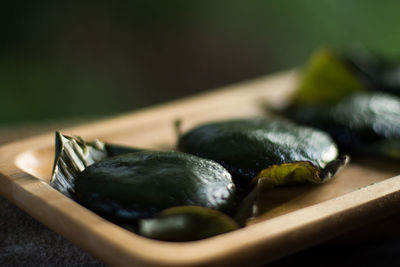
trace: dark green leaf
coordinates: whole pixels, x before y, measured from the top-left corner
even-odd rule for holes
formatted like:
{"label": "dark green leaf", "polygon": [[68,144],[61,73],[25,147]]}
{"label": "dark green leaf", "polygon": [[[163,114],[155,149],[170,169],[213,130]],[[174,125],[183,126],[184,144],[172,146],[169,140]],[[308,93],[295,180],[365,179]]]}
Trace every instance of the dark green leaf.
{"label": "dark green leaf", "polygon": [[318,169],[322,169],[330,162],[336,159],[338,155],[337,147],[331,138],[323,132],[309,127],[301,126],[285,120],[279,120],[267,118],[250,118],[209,123],[198,127],[181,136],[178,147],[182,151],[190,153],[198,156],[215,160],[225,167],[232,175],[236,184],[243,186],[247,186],[250,182],[259,172],[272,166],[284,163],[302,162],[306,161],[312,164]]}
{"label": "dark green leaf", "polygon": [[150,217],[164,209],[175,206],[186,205],[197,205],[222,210],[229,210],[233,204],[235,188],[230,175],[223,167],[215,162],[179,152],[166,152],[144,151],[107,158],[90,166],[77,176],[75,183],[75,189],[77,198],[83,205],[104,216],[113,220],[132,220],[142,217]]}
{"label": "dark green leaf", "polygon": [[325,182],[334,176],[342,168],[349,162],[349,158],[347,156],[343,156],[328,163],[322,170],[309,162],[304,162],[284,163],[275,165],[263,170],[253,179],[251,184],[253,188],[249,195],[245,197],[239,205],[235,213],[235,218],[240,225],[244,225],[246,221],[260,215],[260,203],[264,210],[272,209],[275,203],[265,203],[260,201],[265,195],[269,194],[271,189],[278,186],[286,186],[298,184],[319,184]]}
{"label": "dark green leaf", "polygon": [[360,94],[355,94],[345,98],[330,106],[310,108],[306,107],[293,108],[286,111],[286,115],[301,123],[317,127],[329,133],[340,147],[342,153],[360,154],[365,153],[375,156],[383,156],[391,158],[399,158],[400,151],[399,147],[400,133],[400,98],[395,96],[381,93],[364,93]]}

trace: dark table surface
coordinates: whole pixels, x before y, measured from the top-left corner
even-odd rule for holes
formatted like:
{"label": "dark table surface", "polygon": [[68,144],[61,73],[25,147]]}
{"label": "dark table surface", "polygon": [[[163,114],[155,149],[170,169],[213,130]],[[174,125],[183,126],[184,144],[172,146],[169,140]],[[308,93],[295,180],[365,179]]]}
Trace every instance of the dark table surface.
{"label": "dark table surface", "polygon": [[[0,266],[104,266],[104,264],[58,234],[52,231],[0,196]],[[357,229],[331,240],[301,251],[271,263],[267,266],[392,266],[400,266],[400,214],[395,214],[384,219]],[[15,140],[71,125],[71,123],[48,123],[44,124],[37,124],[7,127],[0,128],[0,145]]]}

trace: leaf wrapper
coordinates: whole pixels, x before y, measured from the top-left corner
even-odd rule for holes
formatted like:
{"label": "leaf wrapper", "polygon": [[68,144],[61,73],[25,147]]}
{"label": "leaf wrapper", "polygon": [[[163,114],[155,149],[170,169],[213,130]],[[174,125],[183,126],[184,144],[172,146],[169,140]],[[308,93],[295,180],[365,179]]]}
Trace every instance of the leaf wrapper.
{"label": "leaf wrapper", "polygon": [[266,106],[268,110],[292,119],[300,123],[321,129],[330,134],[338,145],[341,153],[356,155],[365,154],[375,157],[394,159],[400,159],[400,134],[399,130],[400,120],[400,98],[394,94],[382,93],[382,91],[393,93],[400,92],[400,73],[398,65],[390,64],[361,50],[343,55],[326,49],[321,49],[314,54],[305,67],[299,87],[290,104],[286,109],[276,109]]}
{"label": "leaf wrapper", "polygon": [[51,186],[70,198],[75,199],[74,181],[78,174],[91,165],[105,158],[135,152],[143,151],[143,149],[134,148],[111,144],[107,144],[97,139],[92,142],[87,142],[79,137],[66,136],[57,131],[55,135],[55,157],[52,174],[50,182]]}
{"label": "leaf wrapper", "polygon": [[319,106],[332,104],[347,96],[357,92],[362,92],[367,91],[366,87],[360,82],[349,66],[332,52],[326,49],[321,49],[314,54],[306,65],[302,75],[302,78],[298,89],[293,99],[292,106]]}
{"label": "leaf wrapper", "polygon": [[155,239],[167,241],[189,241],[198,240],[224,233],[235,230],[239,228],[236,222],[222,212],[198,206],[179,206],[164,210],[157,217],[150,219],[144,219],[139,222],[139,233],[144,236]]}
{"label": "leaf wrapper", "polygon": [[52,187],[56,189],[68,197],[73,198],[75,194],[74,189],[74,180],[79,173],[92,164],[102,159],[107,157],[107,154],[104,143],[98,140],[90,143],[87,143],[82,139],[78,137],[68,137],[63,135],[59,132],[56,132],[55,160],[51,179],[50,183]]}
{"label": "leaf wrapper", "polygon": [[251,192],[242,200],[235,214],[235,220],[241,225],[245,225],[247,221],[252,219],[260,215],[259,209],[260,199],[272,189],[279,186],[288,186],[296,184],[318,184],[326,182],[336,175],[344,166],[348,164],[349,160],[349,156],[343,156],[330,162],[322,170],[309,162],[302,162],[286,163],[275,165],[261,171],[253,180],[251,184],[253,188]]}

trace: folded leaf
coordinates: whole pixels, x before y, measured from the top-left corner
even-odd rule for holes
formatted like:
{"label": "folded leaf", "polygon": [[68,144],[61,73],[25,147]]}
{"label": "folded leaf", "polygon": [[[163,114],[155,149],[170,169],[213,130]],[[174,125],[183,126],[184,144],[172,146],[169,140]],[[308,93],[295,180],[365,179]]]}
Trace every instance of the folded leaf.
{"label": "folded leaf", "polygon": [[85,142],[81,137],[72,137],[63,135],[59,132],[56,132],[55,137],[55,159],[50,184],[53,187],[68,197],[73,198],[75,197],[75,192],[74,185],[76,177],[89,166],[105,158],[122,154],[136,152],[142,150],[133,148],[109,144],[106,144],[99,140],[95,140],[94,142]]}
{"label": "folded leaf", "polygon": [[259,183],[262,182],[264,187],[271,187],[296,184],[308,182],[316,184],[317,183],[321,183],[322,179],[320,177],[320,169],[314,165],[309,162],[296,162],[294,163],[283,163],[278,165],[274,165],[268,168],[263,170],[253,179],[253,183],[255,182]]}
{"label": "folded leaf", "polygon": [[292,101],[291,105],[296,107],[301,106],[322,106],[331,104],[336,102],[344,97],[356,92],[362,92],[367,90],[365,86],[364,86],[347,63],[331,51],[326,49],[321,49],[314,54],[306,65],[301,75],[300,83]]}
{"label": "folded leaf", "polygon": [[348,164],[349,160],[349,156],[343,156],[330,162],[322,169],[309,162],[298,162],[277,164],[261,171],[252,181],[251,185],[253,188],[249,195],[244,198],[237,209],[234,217],[240,225],[244,225],[249,220],[260,215],[260,203],[265,211],[268,206],[271,210],[276,203],[261,203],[259,199],[264,199],[264,195],[270,194],[270,190],[278,186],[288,186],[298,184],[319,184],[327,181],[338,173],[344,166]]}
{"label": "folded leaf", "polygon": [[150,219],[144,219],[139,222],[139,234],[150,238],[167,241],[192,241],[202,239],[235,230],[239,228],[235,221],[226,215],[218,211],[198,206],[180,206],[164,210],[157,217]]}
{"label": "folded leaf", "polygon": [[50,182],[51,186],[70,198],[74,198],[75,193],[74,188],[74,181],[78,174],[84,170],[85,168],[107,156],[104,143],[98,140],[91,143],[87,143],[82,139],[78,137],[70,137],[62,135],[60,132],[56,132],[55,159],[51,180]]}

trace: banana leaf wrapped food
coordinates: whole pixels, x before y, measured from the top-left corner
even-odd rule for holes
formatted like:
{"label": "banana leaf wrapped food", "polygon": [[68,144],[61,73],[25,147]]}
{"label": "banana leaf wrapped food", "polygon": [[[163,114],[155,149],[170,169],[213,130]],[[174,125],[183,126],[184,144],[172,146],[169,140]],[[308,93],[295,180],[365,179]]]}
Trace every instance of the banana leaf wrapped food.
{"label": "banana leaf wrapped food", "polygon": [[255,179],[262,177],[269,180],[270,185],[283,185],[308,182],[318,184],[330,179],[348,161],[348,157],[340,157],[335,143],[325,132],[309,127],[301,126],[286,120],[267,118],[259,118],[237,119],[203,124],[179,136],[178,149],[184,152],[211,159],[221,164],[231,173],[237,186],[246,187]]}
{"label": "banana leaf wrapped food", "polygon": [[[304,69],[298,88],[289,106],[283,110],[275,111],[300,123],[319,128],[329,133],[338,145],[342,153],[347,153],[355,155],[363,154],[396,159],[400,159],[400,97],[386,92],[399,92],[396,86],[383,85],[377,86],[378,82],[372,82],[372,78],[379,80],[379,75],[372,75],[372,64],[363,63],[353,55],[353,59],[341,57],[329,50],[322,50],[314,54]],[[361,72],[362,68],[372,76],[368,78]],[[383,74],[385,67],[379,67]],[[356,65],[358,70],[354,69]]]}
{"label": "banana leaf wrapped food", "polygon": [[168,241],[178,241],[195,240],[237,229],[237,223],[223,213],[232,209],[235,195],[235,187],[227,170],[214,161],[175,151],[153,151],[133,149],[103,144],[100,140],[88,144],[80,138],[69,137],[56,133],[56,158],[51,183],[53,187],[100,215],[109,220],[145,236]]}
{"label": "banana leaf wrapped food", "polygon": [[228,210],[232,204],[235,188],[230,175],[223,167],[213,161],[178,152],[162,152],[147,151],[127,154],[106,159],[93,164],[78,175],[75,182],[75,190],[78,201],[92,210],[116,220],[128,220],[153,216],[164,209],[177,206],[190,205],[196,205],[218,210]]}
{"label": "banana leaf wrapped food", "polygon": [[296,107],[286,110],[284,114],[299,122],[320,128],[329,133],[340,147],[342,152],[355,155],[367,154],[370,155],[396,159],[400,159],[400,98],[395,96],[381,93],[358,93],[349,96],[339,101],[334,105],[330,105],[319,107]]}

